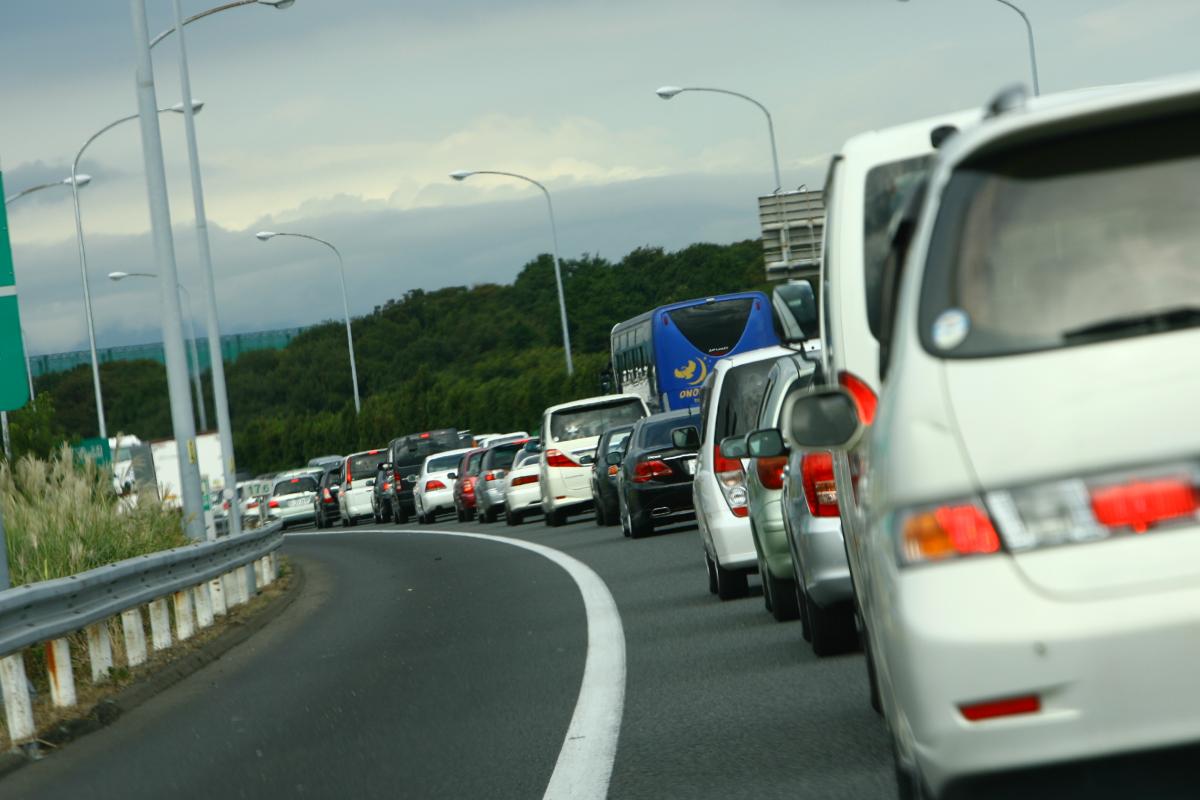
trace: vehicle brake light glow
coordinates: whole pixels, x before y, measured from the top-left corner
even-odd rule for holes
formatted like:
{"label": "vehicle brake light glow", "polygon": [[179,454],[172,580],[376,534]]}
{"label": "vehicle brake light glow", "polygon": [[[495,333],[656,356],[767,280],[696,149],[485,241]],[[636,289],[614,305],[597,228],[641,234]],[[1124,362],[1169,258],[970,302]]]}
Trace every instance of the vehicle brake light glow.
{"label": "vehicle brake light glow", "polygon": [[1041,710],[1040,699],[1037,695],[1031,695],[990,701],[960,706],[959,710],[965,719],[974,722],[1000,717],[1023,714],[1036,713]]}
{"label": "vehicle brake light glow", "polygon": [[801,481],[804,494],[810,513],[816,517],[838,517],[839,511],[831,452],[810,452],[803,454],[801,461]]}
{"label": "vehicle brake light glow", "polygon": [[912,514],[902,523],[900,545],[902,559],[908,564],[942,560],[959,556],[995,553],[1000,549],[999,537],[986,511],[977,503],[962,503],[954,505],[945,505]]}
{"label": "vehicle brake light glow", "polygon": [[391,483],[386,481],[383,485],[382,490],[385,491],[390,491],[391,487]]}
{"label": "vehicle brake light glow", "polygon": [[634,473],[632,480],[635,483],[645,483],[658,478],[667,477],[673,474],[672,469],[664,462],[658,459],[653,459],[646,461],[640,461],[636,463]]}
{"label": "vehicle brake light glow", "polygon": [[860,420],[864,426],[870,426],[874,420],[878,403],[878,397],[868,384],[860,378],[849,372],[843,371],[839,373],[839,383],[850,395],[856,406]]}
{"label": "vehicle brake light glow", "polygon": [[550,449],[545,452],[546,458],[547,467],[580,467],[581,465],[566,454],[557,449]]}
{"label": "vehicle brake light glow", "polygon": [[256,508],[260,505],[257,500],[250,500],[247,504],[247,509],[252,509]]}
{"label": "vehicle brake light glow", "polygon": [[444,490],[447,488],[443,482],[435,479],[427,481],[425,485],[425,492],[440,490]]}
{"label": "vehicle brake light glow", "polygon": [[277,500],[273,499],[269,501],[268,506],[270,508],[277,508],[279,507],[279,503]]}
{"label": "vehicle brake light glow", "polygon": [[428,432],[425,432],[421,433],[419,438],[424,439],[429,439],[430,437],[430,433]]}
{"label": "vehicle brake light glow", "polygon": [[518,486],[538,483],[539,479],[538,475],[534,474],[532,475],[520,476],[513,478],[512,483],[513,486]]}
{"label": "vehicle brake light glow", "polygon": [[292,478],[289,483],[295,484],[300,482],[300,478]]}
{"label": "vehicle brake light glow", "polygon": [[755,469],[760,482],[764,488],[771,490],[781,490],[783,485],[783,472],[788,460],[786,456],[755,458]]}
{"label": "vehicle brake light glow", "polygon": [[1148,481],[1131,481],[1127,483],[1095,489],[1091,492],[1091,506],[1097,521],[1110,528],[1128,527],[1136,533],[1145,533],[1152,525],[1165,520],[1194,515],[1198,509],[1197,492],[1189,481],[1170,478]]}
{"label": "vehicle brake light glow", "polygon": [[372,450],[367,452],[370,455],[375,455],[380,453],[382,451],[378,450]]}
{"label": "vehicle brake light glow", "polygon": [[616,465],[610,465],[608,468],[608,475],[613,476],[617,475],[619,471],[619,467]]}
{"label": "vehicle brake light glow", "polygon": [[331,503],[335,501],[330,490],[328,487],[322,489],[322,498],[324,503]]}

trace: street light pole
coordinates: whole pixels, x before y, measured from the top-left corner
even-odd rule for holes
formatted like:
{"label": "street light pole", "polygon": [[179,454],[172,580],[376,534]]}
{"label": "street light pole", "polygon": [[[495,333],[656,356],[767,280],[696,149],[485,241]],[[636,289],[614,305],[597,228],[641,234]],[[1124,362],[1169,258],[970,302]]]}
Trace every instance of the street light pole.
{"label": "street light pole", "polygon": [[182,499],[185,531],[193,540],[204,540],[206,535],[200,479],[196,456],[195,431],[189,394],[186,358],[180,321],[181,310],[161,138],[156,109],[155,89],[144,0],[130,0],[136,60],[135,74],[144,164],[156,263],[159,267],[164,352],[173,431],[179,454]]}
{"label": "street light pole", "polygon": [[[138,118],[136,114],[120,118],[108,124],[92,135],[79,150],[73,160],[69,181],[71,186],[77,242],[81,273],[85,316],[87,326],[93,378],[94,393],[97,412],[99,437],[107,439],[107,431],[100,380],[99,365],[95,339],[95,333],[88,276],[86,251],[84,241],[78,189],[81,185],[78,169],[79,162],[87,148],[100,136],[115,127]],[[185,104],[181,103],[174,106],[157,109],[157,113],[173,112],[182,113]],[[193,99],[191,103],[192,110],[199,110],[204,104]]]}
{"label": "street light pole", "polygon": [[[224,496],[232,509],[237,509],[236,484],[236,466],[216,296],[206,213],[193,115],[185,111],[185,128],[199,258],[203,284],[210,365],[218,432],[223,458]],[[235,0],[183,19],[179,0],[174,0],[175,26],[160,33],[148,43],[151,49],[174,32],[179,38],[179,64],[181,93],[184,98],[190,97],[190,78],[183,28],[190,23],[229,9],[251,5],[264,5],[284,10],[296,0]],[[241,533],[241,513],[229,513],[229,534],[235,536]],[[208,428],[204,421],[204,401],[200,399],[202,427]]]}
{"label": "street light pole", "polygon": [[[85,186],[90,182],[91,176],[81,174],[73,178],[69,177],[61,180],[41,184],[27,188],[5,198],[5,206],[9,205],[18,199],[44,189],[67,185]],[[5,459],[11,463],[12,458],[11,441],[8,415],[8,411],[0,411],[0,436],[2,436]],[[32,404],[34,398],[33,385],[31,371],[25,338],[22,332],[22,344],[29,388],[29,397]]]}
{"label": "street light pole", "polygon": [[738,92],[718,88],[704,87],[686,87],[664,86],[656,90],[656,94],[664,100],[669,100],[681,93],[688,92],[707,92],[728,95],[742,99],[756,106],[765,116],[768,129],[774,175],[776,184],[775,193],[782,192],[782,181],[772,116],[769,111],[762,103],[747,95]]}
{"label": "street light pole", "polygon": [[356,364],[348,303],[344,269],[344,263],[341,253],[332,243],[314,236],[298,233],[261,231],[255,235],[258,239],[265,242],[272,238],[283,236],[307,239],[321,244],[332,250],[337,257],[347,338],[354,399],[356,415],[361,412],[361,407],[357,377]]}
{"label": "street light pole", "polygon": [[[178,288],[186,304],[190,339],[189,344],[192,366],[192,380],[198,405],[200,430],[204,432],[208,428],[203,399],[200,363],[194,324],[194,317],[189,293],[183,284],[179,283]],[[158,278],[155,273],[136,272],[132,273],[116,271],[108,273],[108,278],[115,282],[131,277]]]}
{"label": "street light pole", "polygon": [[509,177],[527,182],[537,187],[544,195],[547,205],[552,237],[554,267],[567,375],[574,375],[567,315],[561,270],[556,223],[551,195],[546,187],[538,181],[524,175],[505,171],[485,170],[460,170],[449,174],[455,181],[462,181],[474,175],[495,175]]}

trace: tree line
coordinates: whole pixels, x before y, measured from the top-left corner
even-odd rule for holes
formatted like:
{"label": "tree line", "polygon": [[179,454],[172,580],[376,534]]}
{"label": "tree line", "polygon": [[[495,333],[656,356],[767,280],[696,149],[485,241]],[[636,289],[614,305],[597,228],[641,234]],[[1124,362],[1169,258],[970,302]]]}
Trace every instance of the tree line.
{"label": "tree line", "polygon": [[[251,351],[225,367],[239,471],[255,474],[297,466],[316,455],[341,454],[383,445],[396,436],[423,429],[453,427],[482,431],[534,430],[546,406],[597,392],[608,360],[609,333],[614,324],[656,306],[684,299],[760,287],[764,281],[760,242],[749,240],[729,245],[696,244],[675,252],[643,246],[615,262],[589,255],[561,263],[576,374],[566,376],[552,258],[545,254],[526,264],[512,283],[411,291],[352,321],[362,404],[361,415],[354,415],[344,325],[333,321],[304,331],[282,349]],[[45,454],[61,441],[96,436],[96,413],[88,365],[39,378],[36,403],[10,415],[14,453]],[[108,429],[153,440],[172,436],[164,366],[154,361],[120,361],[101,365]],[[215,420],[210,385],[204,375],[208,420]]]}

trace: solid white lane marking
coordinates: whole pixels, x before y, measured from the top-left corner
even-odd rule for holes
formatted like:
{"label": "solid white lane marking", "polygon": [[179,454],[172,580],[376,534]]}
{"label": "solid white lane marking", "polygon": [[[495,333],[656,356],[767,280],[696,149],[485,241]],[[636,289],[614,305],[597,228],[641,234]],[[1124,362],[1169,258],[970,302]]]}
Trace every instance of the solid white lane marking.
{"label": "solid white lane marking", "polygon": [[[563,568],[576,583],[585,605],[588,639],[584,670],[577,702],[553,773],[543,796],[543,800],[603,800],[607,795],[622,721],[626,676],[625,639],[618,609],[604,581],[589,567],[577,559],[553,548],[520,539],[476,533],[427,529],[365,529],[345,533],[412,533],[475,539],[514,546],[539,554]],[[284,537],[337,536],[341,534],[321,531],[287,533]]]}

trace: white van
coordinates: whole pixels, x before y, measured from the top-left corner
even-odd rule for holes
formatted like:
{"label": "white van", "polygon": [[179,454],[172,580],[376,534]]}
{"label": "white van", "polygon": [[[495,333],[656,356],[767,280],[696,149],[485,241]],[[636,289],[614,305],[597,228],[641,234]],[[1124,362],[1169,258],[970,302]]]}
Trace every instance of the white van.
{"label": "white van", "polygon": [[341,485],[338,496],[340,517],[343,527],[355,525],[359,519],[374,516],[373,497],[373,489],[379,465],[387,461],[388,448],[379,448],[352,454],[346,457],[342,470]]}
{"label": "white van", "polygon": [[539,472],[542,491],[542,506],[546,524],[552,527],[562,525],[568,515],[591,510],[593,501],[590,481],[595,450],[600,434],[608,427],[630,424],[649,414],[645,401],[635,395],[615,394],[588,398],[556,405],[546,409],[543,415]]}

